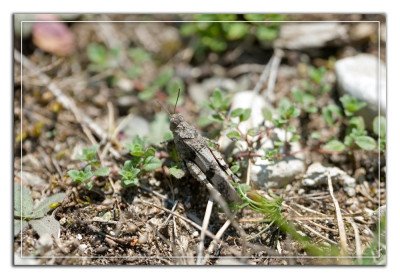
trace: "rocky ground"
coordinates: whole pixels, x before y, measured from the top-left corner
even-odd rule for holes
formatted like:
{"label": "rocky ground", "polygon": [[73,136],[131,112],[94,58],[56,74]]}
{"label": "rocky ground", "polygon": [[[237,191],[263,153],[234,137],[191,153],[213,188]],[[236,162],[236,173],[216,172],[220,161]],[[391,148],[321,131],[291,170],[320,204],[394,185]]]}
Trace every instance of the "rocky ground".
{"label": "rocky ground", "polygon": [[[63,23],[35,23],[15,32],[14,69],[14,187],[24,186],[14,196],[14,219],[14,264],[55,265],[196,265],[202,234],[206,233],[201,263],[209,265],[245,264],[250,265],[381,265],[386,263],[385,221],[386,203],[386,164],[385,149],[378,146],[386,136],[375,132],[375,116],[386,114],[385,17],[381,15],[271,15],[265,18],[276,23],[251,23],[252,16],[240,15],[235,20],[247,20],[245,24],[232,27],[235,23],[186,25],[182,22],[162,22],[189,20],[190,15],[93,15],[28,15],[36,20],[61,19],[75,21]],[[279,215],[287,226],[271,220],[271,213],[262,213],[249,206],[236,210],[230,223],[220,206],[214,205],[207,231],[201,229],[209,195],[207,190],[188,174],[179,179],[172,170],[177,162],[168,145],[161,143],[169,133],[169,115],[178,99],[176,111],[205,136],[218,142],[225,159],[252,191],[267,201],[274,202],[280,197]],[[136,186],[126,187],[120,172],[132,157],[125,145],[138,135],[146,139],[146,148],[152,147],[157,168],[141,172]],[[98,144],[93,169],[108,167],[109,174],[90,177],[91,185],[74,181],[68,171],[83,171],[88,162],[79,158],[83,149]],[[251,114],[238,125],[239,136],[233,139],[227,127],[238,120],[231,115],[238,108],[251,109]],[[348,116],[341,98],[347,94],[366,104],[363,108]],[[213,93],[218,87],[224,97],[231,97],[225,110],[216,107],[218,94]],[[295,110],[286,114],[288,121],[278,122],[286,98]],[[358,131],[353,144],[346,143],[353,127]],[[325,147],[333,137],[342,143],[332,148]],[[149,23],[128,22],[136,20],[155,20],[161,22]],[[341,112],[323,109],[336,104]],[[210,117],[218,111],[226,118]],[[211,16],[196,20],[217,20]],[[347,109],[356,107],[358,103],[351,103]],[[121,22],[99,23],[100,20]],[[16,21],[29,19],[17,16]],[[21,214],[24,221],[21,233]],[[289,141],[298,134],[297,140]]]}

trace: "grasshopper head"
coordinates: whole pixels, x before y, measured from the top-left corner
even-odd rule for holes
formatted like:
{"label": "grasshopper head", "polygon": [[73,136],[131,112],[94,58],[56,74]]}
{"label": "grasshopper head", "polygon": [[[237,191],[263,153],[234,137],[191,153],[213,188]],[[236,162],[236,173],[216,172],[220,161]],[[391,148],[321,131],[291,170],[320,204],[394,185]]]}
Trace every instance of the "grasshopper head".
{"label": "grasshopper head", "polygon": [[179,124],[184,121],[183,118],[184,117],[180,114],[179,114],[175,113],[177,114],[173,114],[170,119],[170,129],[173,133],[174,132]]}

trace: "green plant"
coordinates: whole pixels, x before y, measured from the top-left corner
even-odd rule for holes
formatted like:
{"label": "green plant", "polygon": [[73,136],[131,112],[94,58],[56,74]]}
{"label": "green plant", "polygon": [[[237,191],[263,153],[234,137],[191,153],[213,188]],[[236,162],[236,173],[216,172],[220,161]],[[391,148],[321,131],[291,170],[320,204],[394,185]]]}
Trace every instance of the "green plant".
{"label": "green plant", "polygon": [[375,231],[373,240],[368,247],[364,252],[362,256],[361,265],[385,265],[386,263],[386,214],[380,217],[380,221]]}
{"label": "green plant", "polygon": [[379,140],[379,149],[381,152],[385,152],[386,148],[386,118],[383,116],[378,116],[374,118],[373,123],[373,132],[378,136]]}
{"label": "green plant", "polygon": [[[359,101],[355,98],[348,95],[343,95],[340,99],[343,106],[344,115],[346,118],[341,120],[346,126],[346,134],[343,141],[336,138],[333,138],[324,145],[323,149],[327,151],[341,152],[346,151],[351,152],[356,149],[362,149],[368,151],[374,150],[377,146],[375,139],[368,135],[365,126],[364,119],[360,116],[356,116],[355,113],[367,105],[365,104],[367,103]],[[323,115],[325,120],[328,124],[332,125],[334,121],[333,117],[341,118],[343,117],[337,106],[332,105],[323,110]],[[385,124],[383,120],[381,124]],[[379,130],[379,127],[375,127],[378,129]]]}
{"label": "green plant", "polygon": [[86,189],[91,190],[94,185],[94,181],[89,181],[94,177],[104,177],[109,175],[110,169],[106,167],[102,167],[98,168],[94,171],[92,170],[92,166],[98,166],[99,162],[96,157],[97,151],[99,147],[96,145],[87,148],[83,148],[82,153],[76,156],[76,158],[85,161],[88,165],[82,170],[68,170],[68,174],[74,182],[79,183],[86,183]]}
{"label": "green plant", "polygon": [[273,195],[271,201],[258,193],[254,190],[252,190],[250,186],[246,184],[237,184],[237,190],[243,201],[241,208],[248,206],[252,210],[262,214],[266,217],[260,222],[265,222],[269,223],[265,228],[247,240],[251,240],[260,235],[273,225],[277,227],[281,231],[291,236],[292,239],[298,242],[309,255],[314,256],[337,256],[340,254],[338,249],[332,246],[326,247],[313,243],[304,233],[300,234],[298,228],[288,221],[282,213],[282,206],[283,198],[279,197]]}
{"label": "green plant", "polygon": [[118,172],[122,177],[121,181],[123,186],[126,187],[136,186],[139,185],[139,175],[144,173],[153,171],[161,167],[161,161],[155,157],[156,150],[152,147],[147,147],[144,139],[139,136],[135,136],[131,142],[127,143],[126,147],[134,158],[130,160],[125,161],[123,169]]}
{"label": "green plant", "polygon": [[104,71],[108,69],[116,68],[118,65],[118,59],[120,52],[119,48],[112,49],[108,49],[104,46],[96,43],[91,43],[87,48],[87,53],[90,63],[88,67],[88,71],[99,72]]}
{"label": "green plant", "polygon": [[33,200],[29,192],[29,190],[20,184],[15,184],[14,189],[14,236],[17,236],[29,224],[40,235],[45,233],[49,233],[57,237],[59,230],[59,224],[57,220],[55,220],[53,216],[47,216],[46,214],[60,205],[65,196],[65,193],[58,193],[49,197],[40,202],[34,209],[33,204]]}
{"label": "green plant", "polygon": [[[242,16],[234,14],[197,14],[192,16],[195,22],[185,23],[181,25],[181,34],[186,37],[192,36],[195,53],[198,55],[203,55],[209,51],[218,52],[226,51],[229,43],[247,38],[249,35],[254,37],[261,42],[268,42],[272,41],[278,37],[279,29],[279,22],[272,22],[284,20],[285,17],[281,15],[267,14],[246,14]],[[263,21],[273,21],[271,22],[261,22]]]}
{"label": "green plant", "polygon": [[[174,77],[174,73],[172,69],[166,69],[149,85],[145,89],[139,93],[138,98],[143,101],[147,101],[155,97],[156,92],[161,90],[165,87],[168,97],[168,102],[173,105],[177,99],[178,89],[184,91],[185,85],[181,78],[177,77]],[[181,105],[183,103],[183,99],[178,99],[178,105]]]}

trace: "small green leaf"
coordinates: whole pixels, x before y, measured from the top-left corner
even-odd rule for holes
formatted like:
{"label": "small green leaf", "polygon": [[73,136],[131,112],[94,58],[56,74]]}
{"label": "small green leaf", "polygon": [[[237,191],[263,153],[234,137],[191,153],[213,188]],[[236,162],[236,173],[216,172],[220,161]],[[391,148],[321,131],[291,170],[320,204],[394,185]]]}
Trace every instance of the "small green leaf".
{"label": "small green leaf", "polygon": [[223,118],[218,114],[212,114],[210,117],[211,120],[217,122],[221,123],[223,122]]}
{"label": "small green leaf", "polygon": [[[325,121],[328,125],[333,125],[334,123],[334,119],[336,119],[338,117],[342,116],[341,109],[336,105],[332,104],[322,108],[322,115]],[[336,116],[336,118],[333,117]]]}
{"label": "small green leaf", "polygon": [[250,118],[251,113],[251,109],[249,108],[247,109],[245,109],[240,117],[240,120],[241,122],[246,121]]}
{"label": "small green leaf", "polygon": [[323,146],[323,150],[337,152],[341,152],[345,150],[346,148],[346,146],[341,142],[335,139],[334,139],[330,141]]}
{"label": "small green leaf", "polygon": [[94,182],[92,181],[88,182],[86,185],[86,189],[89,191],[93,188],[94,184]]}
{"label": "small green leaf", "polygon": [[290,138],[290,142],[298,142],[296,141],[300,140],[301,136],[300,138],[300,135],[293,135],[291,139]]}
{"label": "small green leaf", "polygon": [[246,34],[247,36],[248,29],[248,25],[244,23],[240,23],[238,22],[236,23],[231,23],[228,25],[226,25],[228,29],[226,35],[229,40],[237,40],[243,38]]}
{"label": "small green leaf", "polygon": [[143,165],[143,169],[148,172],[151,171],[153,171],[161,167],[161,161],[157,158],[153,156],[148,156],[144,161]]}
{"label": "small green leaf", "polygon": [[156,151],[155,148],[151,147],[149,147],[149,149],[148,147],[144,153],[144,156],[147,157],[151,156],[155,156]]}
{"label": "small green leaf", "polygon": [[143,101],[147,101],[153,98],[154,98],[156,90],[157,89],[151,88],[149,88],[145,90],[140,92],[138,95],[139,100]]}
{"label": "small green leaf", "polygon": [[363,131],[365,128],[364,120],[363,117],[359,116],[354,116],[349,119],[349,124],[355,128],[359,131]]}
{"label": "small green leaf", "polygon": [[349,147],[351,147],[354,141],[354,137],[350,135],[346,135],[344,139],[344,144]]}
{"label": "small green leaf", "polygon": [[18,234],[26,228],[28,224],[28,222],[24,220],[21,221],[21,219],[14,219],[14,237],[18,236]]}
{"label": "small green leaf", "polygon": [[127,77],[132,79],[133,78],[134,78],[140,75],[143,71],[142,67],[134,65],[135,66],[133,66],[129,69],[127,73]]}
{"label": "small green leaf", "polygon": [[18,183],[14,185],[14,215],[23,217],[28,216],[32,213],[33,207],[33,200],[28,189]]}
{"label": "small green leaf", "polygon": [[355,112],[361,109],[367,105],[366,102],[359,101],[355,98],[349,95],[345,95],[341,97],[340,100],[341,101],[345,111],[345,114],[348,116],[352,116],[354,113]]}
{"label": "small green leaf", "polygon": [[232,140],[238,140],[242,139],[242,138],[239,132],[235,130],[233,130],[227,133],[227,137]]}
{"label": "small green leaf", "polygon": [[94,145],[92,146],[87,148],[83,148],[82,153],[83,154],[78,154],[76,157],[76,159],[80,159],[86,161],[86,162],[90,162],[96,159],[96,157],[97,151],[99,147],[98,145]]}
{"label": "small green leaf", "polygon": [[310,78],[317,84],[320,84],[325,74],[326,70],[326,68],[325,67],[321,67],[317,68],[310,66],[308,69],[308,73]]}
{"label": "small green leaf", "polygon": [[101,64],[105,63],[107,60],[107,51],[105,47],[101,45],[95,44],[90,44],[87,49],[87,52],[89,60],[94,63]]}
{"label": "small green leaf", "polygon": [[98,169],[92,174],[95,176],[108,176],[110,172],[110,169],[107,167],[103,167]]}
{"label": "small green leaf", "polygon": [[151,59],[151,55],[145,50],[143,48],[137,47],[135,48],[133,48],[129,49],[128,54],[130,58],[132,58],[135,63],[139,63],[140,64],[144,62],[148,61]]}
{"label": "small green leaf", "polygon": [[48,197],[41,202],[33,211],[32,215],[30,215],[34,218],[40,218],[44,216],[48,212],[54,208],[51,208],[51,205],[55,203],[59,203],[63,201],[65,197],[66,194],[62,192],[61,192],[59,193],[58,193]]}
{"label": "small green leaf", "polygon": [[143,147],[139,144],[135,144],[129,143],[127,145],[128,150],[129,148],[130,153],[132,156],[141,157],[144,153]]}
{"label": "small green leaf", "polygon": [[286,130],[288,132],[294,133],[296,130],[297,129],[293,126],[291,125],[287,127]]}
{"label": "small green leaf", "polygon": [[70,170],[67,172],[71,179],[75,182],[80,182],[81,176],[80,174],[81,172],[77,170]]}
{"label": "small green leaf", "polygon": [[129,187],[137,185],[139,185],[139,181],[138,178],[133,178],[135,179],[125,179],[127,180],[123,179],[122,182],[122,186],[125,187]]}
{"label": "small green leaf", "polygon": [[376,141],[372,138],[368,136],[360,136],[355,139],[355,143],[361,148],[368,151],[374,150],[376,147]]}
{"label": "small green leaf", "polygon": [[277,29],[273,27],[265,26],[262,25],[258,27],[256,33],[257,38],[261,41],[272,41],[278,37],[278,31]]}
{"label": "small green leaf", "polygon": [[304,110],[308,113],[314,113],[318,112],[318,107],[314,105],[311,105],[309,106]]}
{"label": "small green leaf", "polygon": [[243,114],[243,110],[242,108],[239,108],[235,109],[231,112],[230,117],[238,117]]}
{"label": "small green leaf", "polygon": [[169,171],[171,175],[178,179],[182,179],[180,178],[184,177],[185,173],[182,169],[178,168],[175,166],[170,168],[169,167]]}
{"label": "small green leaf", "polygon": [[272,113],[268,108],[267,110],[266,108],[262,110],[262,113],[265,120],[270,121],[272,120]]}
{"label": "small green leaf", "polygon": [[233,173],[237,173],[239,171],[240,167],[240,165],[238,164],[233,165],[230,169],[232,172]]}
{"label": "small green leaf", "polygon": [[38,234],[40,236],[41,236],[47,233],[51,234],[54,238],[58,238],[58,236],[60,229],[60,225],[58,221],[51,215],[44,217],[40,219],[34,220],[29,221],[29,223],[32,227]]}
{"label": "small green leaf", "polygon": [[221,107],[223,100],[222,92],[218,89],[215,89],[211,98],[211,102],[213,106],[217,109],[219,109]]}
{"label": "small green leaf", "polygon": [[232,98],[233,97],[227,96],[229,97],[224,98],[221,105],[220,110],[222,111],[226,111]]}
{"label": "small green leaf", "polygon": [[256,136],[260,134],[262,132],[260,128],[254,127],[256,128],[252,128],[248,130],[247,135],[252,136]]}
{"label": "small green leaf", "polygon": [[380,137],[381,138],[385,138],[386,136],[386,118],[383,116],[378,116],[374,118],[373,123],[373,129],[374,133]]}
{"label": "small green leaf", "polygon": [[284,142],[279,140],[275,140],[277,141],[274,141],[274,146],[276,147],[280,147],[284,146]]}
{"label": "small green leaf", "polygon": [[321,139],[322,135],[318,132],[312,132],[311,137],[311,138],[316,139]]}
{"label": "small green leaf", "polygon": [[160,74],[154,82],[154,86],[155,85],[159,88],[160,88],[166,85],[168,81],[172,78],[173,74],[174,74],[172,69],[168,69],[166,70]]}

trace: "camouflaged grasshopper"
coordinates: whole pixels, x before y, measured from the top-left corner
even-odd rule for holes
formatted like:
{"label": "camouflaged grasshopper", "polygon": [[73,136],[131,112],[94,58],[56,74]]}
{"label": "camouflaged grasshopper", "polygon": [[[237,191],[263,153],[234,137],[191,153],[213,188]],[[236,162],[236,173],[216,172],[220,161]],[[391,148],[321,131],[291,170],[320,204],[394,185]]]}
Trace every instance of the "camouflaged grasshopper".
{"label": "camouflaged grasshopper", "polygon": [[230,182],[230,178],[235,182],[239,182],[239,178],[234,175],[218,151],[210,147],[207,143],[212,141],[202,136],[196,129],[196,128],[185,122],[182,115],[178,114],[174,110],[174,114],[170,116],[170,129],[174,136],[174,140],[175,146],[179,159],[189,171],[192,176],[209,190],[215,189],[221,194],[223,198],[230,202],[241,203],[241,199]]}

